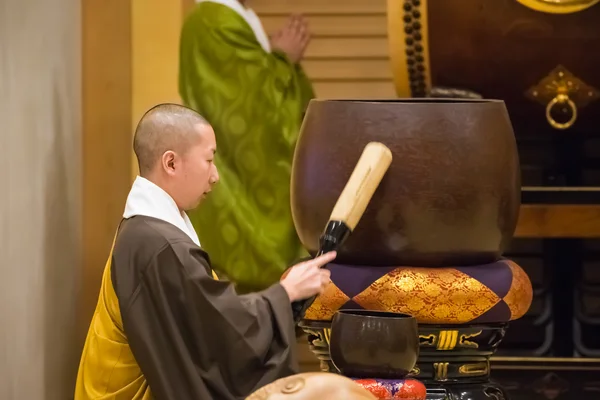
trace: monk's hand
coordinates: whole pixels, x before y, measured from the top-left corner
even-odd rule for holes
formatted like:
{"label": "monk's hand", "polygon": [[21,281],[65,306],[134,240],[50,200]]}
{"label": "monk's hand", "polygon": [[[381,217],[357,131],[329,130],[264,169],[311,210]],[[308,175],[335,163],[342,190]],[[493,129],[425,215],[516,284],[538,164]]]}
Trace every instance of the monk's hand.
{"label": "monk's hand", "polygon": [[301,15],[292,15],[282,30],[274,35],[271,40],[272,49],[281,51],[286,54],[290,61],[295,63],[299,62],[302,58],[310,40],[310,35],[307,22]]}
{"label": "monk's hand", "polygon": [[330,271],[321,267],[334,260],[336,256],[336,252],[329,252],[314,259],[297,264],[290,269],[288,274],[281,280],[281,284],[286,291],[291,302],[302,300],[322,293],[330,281]]}

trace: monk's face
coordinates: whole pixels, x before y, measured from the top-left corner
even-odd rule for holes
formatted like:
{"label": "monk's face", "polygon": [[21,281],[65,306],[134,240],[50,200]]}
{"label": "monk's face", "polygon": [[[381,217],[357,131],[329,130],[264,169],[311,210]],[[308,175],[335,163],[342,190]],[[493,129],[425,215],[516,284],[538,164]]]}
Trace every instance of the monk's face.
{"label": "monk's face", "polygon": [[196,140],[192,140],[189,147],[183,155],[179,180],[179,187],[181,207],[185,210],[195,209],[211,190],[213,185],[217,183],[219,179],[217,168],[215,165],[214,160],[216,149],[216,141],[214,132],[211,126],[206,124],[196,124],[194,128]]}

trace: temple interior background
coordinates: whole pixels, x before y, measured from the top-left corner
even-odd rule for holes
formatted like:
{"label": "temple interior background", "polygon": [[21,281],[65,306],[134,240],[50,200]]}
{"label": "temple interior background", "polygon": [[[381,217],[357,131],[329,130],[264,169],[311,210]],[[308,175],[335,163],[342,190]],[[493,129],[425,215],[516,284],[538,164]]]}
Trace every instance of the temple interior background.
{"label": "temple interior background", "polygon": [[[178,45],[181,23],[193,0],[55,0],[3,0],[0,6],[0,107],[2,162],[0,207],[1,211],[0,348],[0,399],[70,399],[77,365],[109,247],[136,169],[131,148],[133,126],[145,110],[159,102],[177,102]],[[524,94],[559,67],[582,81],[594,94],[600,87],[600,30],[600,4],[570,15],[562,30],[555,27],[560,14],[540,13],[540,20],[506,28],[494,47],[477,36],[486,29],[474,24],[469,7],[491,7],[485,0],[451,1],[429,1],[429,58],[423,62],[432,67],[423,88],[448,87],[506,100],[518,141],[524,187],[521,212],[515,239],[506,255],[521,264],[534,285],[534,301],[526,317],[512,323],[492,365],[492,375],[529,399],[570,399],[573,392],[592,398],[600,395],[600,218],[600,100],[580,106],[577,122],[567,129],[554,129],[544,113],[544,107]],[[420,86],[410,87],[406,77],[394,72],[407,57],[393,50],[400,29],[388,17],[391,2],[383,0],[255,0],[251,2],[268,32],[279,26],[291,11],[306,14],[314,35],[303,64],[319,98],[390,98],[420,96]],[[528,31],[543,53],[537,63],[503,68],[508,58],[525,56],[518,52],[510,54],[511,29]],[[501,20],[532,11],[515,0],[494,0]],[[303,339],[299,341],[303,370],[318,370],[318,365]],[[472,29],[467,49],[443,48],[457,45],[457,34]],[[453,30],[452,18],[460,29]]]}

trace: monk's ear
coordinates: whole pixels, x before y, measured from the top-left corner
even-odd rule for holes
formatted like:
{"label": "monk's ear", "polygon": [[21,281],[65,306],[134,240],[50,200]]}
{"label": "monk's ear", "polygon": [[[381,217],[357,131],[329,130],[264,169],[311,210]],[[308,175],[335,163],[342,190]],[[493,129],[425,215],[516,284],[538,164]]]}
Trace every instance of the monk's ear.
{"label": "monk's ear", "polygon": [[161,166],[166,173],[169,174],[174,174],[176,171],[177,164],[176,166],[177,157],[176,153],[170,150],[163,153],[163,154],[161,158]]}

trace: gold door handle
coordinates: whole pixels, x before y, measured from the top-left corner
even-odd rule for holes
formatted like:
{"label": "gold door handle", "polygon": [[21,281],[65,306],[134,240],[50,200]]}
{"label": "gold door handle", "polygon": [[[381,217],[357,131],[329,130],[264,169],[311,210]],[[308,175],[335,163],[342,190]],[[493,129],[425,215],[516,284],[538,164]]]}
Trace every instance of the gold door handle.
{"label": "gold door handle", "polygon": [[[525,96],[541,105],[545,106],[545,116],[549,125],[558,130],[565,130],[573,126],[577,119],[580,111],[590,103],[600,99],[600,91],[593,87],[587,84],[567,70],[561,64],[555,68],[545,77],[525,92]],[[565,122],[560,122],[555,120],[552,113],[557,107],[563,107],[570,116],[569,120]]]}
{"label": "gold door handle", "polygon": [[[563,93],[559,93],[549,102],[546,108],[546,117],[549,124],[556,129],[563,130],[570,128],[575,122],[577,118],[577,108],[576,104],[572,101],[568,95]],[[568,111],[571,115],[570,119],[563,123],[556,121],[552,116],[552,112],[553,108],[558,105],[568,107]]]}

